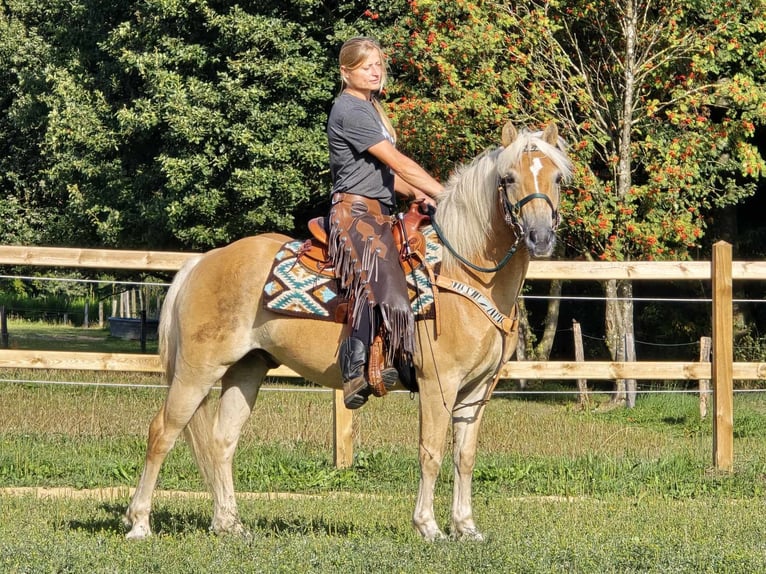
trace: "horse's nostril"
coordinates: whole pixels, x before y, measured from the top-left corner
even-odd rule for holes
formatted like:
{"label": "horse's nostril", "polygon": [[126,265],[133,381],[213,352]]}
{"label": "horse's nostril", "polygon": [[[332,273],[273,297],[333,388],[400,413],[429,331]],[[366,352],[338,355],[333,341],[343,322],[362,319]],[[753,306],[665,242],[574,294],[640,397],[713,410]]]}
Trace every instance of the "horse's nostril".
{"label": "horse's nostril", "polygon": [[528,231],[526,239],[531,254],[536,257],[543,257],[549,255],[555,245],[556,237],[552,229],[546,228],[533,228]]}

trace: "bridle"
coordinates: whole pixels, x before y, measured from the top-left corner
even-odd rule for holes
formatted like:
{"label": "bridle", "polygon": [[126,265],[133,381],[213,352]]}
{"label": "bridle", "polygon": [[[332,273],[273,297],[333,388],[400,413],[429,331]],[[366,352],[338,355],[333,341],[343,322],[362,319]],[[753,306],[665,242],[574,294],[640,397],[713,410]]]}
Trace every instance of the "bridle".
{"label": "bridle", "polygon": [[449,251],[455,257],[462,263],[479,272],[493,273],[502,269],[510,260],[516,252],[521,239],[526,232],[520,218],[522,208],[528,203],[536,199],[542,199],[546,201],[551,209],[554,230],[559,225],[560,216],[551,199],[545,194],[536,192],[526,196],[514,204],[508,198],[508,188],[514,185],[513,177],[509,176],[498,177],[497,188],[500,204],[503,211],[504,220],[514,233],[514,240],[508,251],[502,259],[496,266],[487,268],[476,265],[460,255],[448,241],[433,217],[431,219],[431,224],[441,242]]}
{"label": "bridle", "polygon": [[520,219],[521,208],[528,203],[535,199],[542,199],[547,202],[552,212],[552,226],[554,230],[558,227],[560,220],[559,212],[554,206],[552,201],[549,196],[542,193],[536,192],[526,196],[514,204],[508,198],[508,188],[514,184],[513,178],[509,176],[499,177],[497,188],[499,193],[501,206],[503,210],[505,223],[516,233],[516,243],[519,237],[523,236],[525,231]]}

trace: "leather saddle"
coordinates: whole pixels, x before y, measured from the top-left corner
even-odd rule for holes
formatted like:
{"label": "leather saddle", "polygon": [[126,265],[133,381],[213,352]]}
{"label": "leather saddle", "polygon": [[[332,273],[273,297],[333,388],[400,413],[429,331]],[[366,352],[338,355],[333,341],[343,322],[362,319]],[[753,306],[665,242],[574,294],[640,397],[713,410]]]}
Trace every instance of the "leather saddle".
{"label": "leather saddle", "polygon": [[[394,238],[399,253],[400,263],[406,274],[421,266],[425,260],[426,242],[424,235],[419,231],[420,227],[429,223],[431,211],[425,213],[424,208],[429,207],[420,202],[413,202],[406,213],[397,215],[393,227]],[[328,255],[328,232],[327,217],[317,217],[309,220],[308,226],[311,237],[304,242],[298,255],[298,261],[308,269],[318,274],[329,277],[335,277],[334,269]]]}

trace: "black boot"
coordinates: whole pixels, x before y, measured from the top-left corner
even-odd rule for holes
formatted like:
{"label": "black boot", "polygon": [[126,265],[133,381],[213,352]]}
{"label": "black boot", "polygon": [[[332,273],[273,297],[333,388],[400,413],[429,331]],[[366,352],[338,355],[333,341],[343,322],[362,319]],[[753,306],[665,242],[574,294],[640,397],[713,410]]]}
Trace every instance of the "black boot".
{"label": "black boot", "polygon": [[357,409],[367,402],[368,398],[372,391],[365,376],[365,368],[368,350],[364,342],[354,337],[349,337],[340,344],[338,360],[342,375],[344,395],[344,403],[347,409]]}

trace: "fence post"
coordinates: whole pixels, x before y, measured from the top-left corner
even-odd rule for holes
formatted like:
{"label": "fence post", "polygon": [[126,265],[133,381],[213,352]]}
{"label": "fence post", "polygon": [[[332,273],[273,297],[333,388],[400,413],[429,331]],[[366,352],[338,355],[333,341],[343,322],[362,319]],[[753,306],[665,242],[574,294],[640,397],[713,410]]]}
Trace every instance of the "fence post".
{"label": "fence post", "polygon": [[732,245],[724,241],[718,241],[713,246],[713,256],[711,269],[712,287],[712,343],[713,349],[711,370],[714,393],[713,400],[715,415],[713,423],[713,452],[715,469],[733,471],[733,328],[732,273]]}
{"label": "fence post", "polygon": [[337,468],[347,468],[351,466],[353,461],[353,412],[345,407],[343,389],[333,391],[334,401],[333,415],[334,431],[334,463]]}
{"label": "fence post", "polygon": [[[624,333],[624,360],[627,362],[635,362],[636,360],[634,337],[632,333]],[[626,379],[626,404],[627,408],[634,408],[635,406],[637,384],[635,379]]]}
{"label": "fence post", "polygon": [[9,345],[9,335],[8,331],[6,310],[5,306],[0,306],[0,348],[7,349]]}
{"label": "fence post", "polygon": [[[710,383],[710,379],[699,379],[699,397],[700,403],[699,408],[701,420],[707,417],[708,407]],[[700,338],[700,348],[699,359],[701,363],[709,363],[711,359],[711,352],[712,342],[710,337],[704,336]]]}
{"label": "fence post", "polygon": [[[578,362],[584,362],[584,351],[581,328],[580,323],[573,318],[572,323],[574,343],[575,360]],[[578,379],[577,383],[579,394],[579,405],[584,408],[586,408],[589,402],[587,384],[587,379]]]}
{"label": "fence post", "polygon": [[147,330],[146,319],[147,317],[145,309],[142,309],[139,314],[140,318],[140,348],[142,353],[146,353]]}

